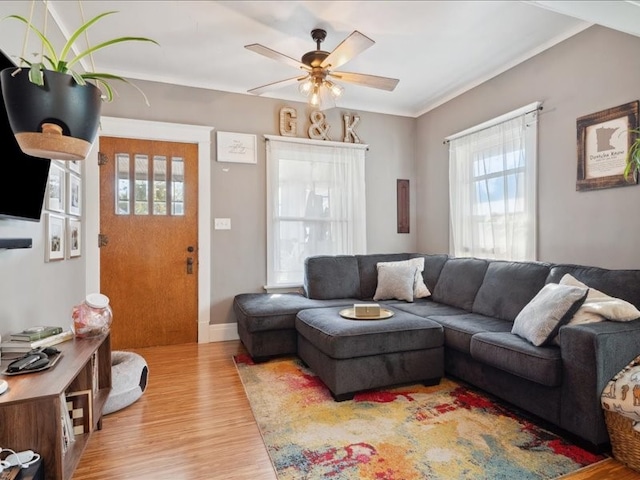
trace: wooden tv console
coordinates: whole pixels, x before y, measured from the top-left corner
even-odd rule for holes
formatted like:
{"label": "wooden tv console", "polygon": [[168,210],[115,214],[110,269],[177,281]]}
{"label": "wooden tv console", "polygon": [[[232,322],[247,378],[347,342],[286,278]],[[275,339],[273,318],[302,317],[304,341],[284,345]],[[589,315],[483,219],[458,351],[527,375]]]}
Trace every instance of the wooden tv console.
{"label": "wooden tv console", "polygon": [[[110,335],[95,338],[75,339],[54,346],[62,352],[62,356],[54,366],[44,371],[14,376],[0,375],[9,384],[8,391],[0,396],[0,446],[17,451],[31,450],[41,455],[44,465],[44,477],[48,480],[67,480],[71,478],[92,432],[101,428],[102,411],[112,386],[111,373],[111,356]],[[61,414],[72,399],[82,415],[74,421],[75,428],[85,433],[76,433],[72,442],[64,442],[64,428]],[[0,371],[4,371],[9,361],[2,359]]]}

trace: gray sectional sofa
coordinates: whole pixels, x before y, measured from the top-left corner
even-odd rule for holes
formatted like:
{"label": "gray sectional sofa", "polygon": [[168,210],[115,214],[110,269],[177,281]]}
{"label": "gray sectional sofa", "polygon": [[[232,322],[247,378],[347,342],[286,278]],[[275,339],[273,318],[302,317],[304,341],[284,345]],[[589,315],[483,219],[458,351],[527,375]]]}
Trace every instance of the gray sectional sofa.
{"label": "gray sectional sofa", "polygon": [[[512,332],[514,321],[548,283],[559,283],[566,273],[590,287],[640,308],[640,270],[613,270],[577,265],[503,261],[405,253],[344,256],[315,256],[305,260],[304,292],[282,294],[260,293],[239,294],[233,299],[239,337],[255,361],[264,361],[274,356],[297,354],[320,376],[334,393],[383,386],[391,382],[436,381],[439,373],[459,378],[543,419],[584,441],[585,445],[598,449],[606,447],[609,439],[600,403],[600,394],[609,380],[640,353],[640,319],[622,322],[610,321],[561,326],[554,334],[555,341],[538,346]],[[356,338],[343,339],[354,332],[353,328],[340,323],[335,312],[352,304],[372,301],[378,285],[377,263],[407,260],[424,257],[423,280],[432,295],[409,302],[390,299],[376,302],[397,312],[395,319],[407,329],[420,329],[403,336],[396,328],[391,335],[368,322],[376,331],[355,330]],[[373,385],[362,379],[370,368],[391,373],[381,383]],[[350,379],[334,379],[350,371],[355,372]]]}

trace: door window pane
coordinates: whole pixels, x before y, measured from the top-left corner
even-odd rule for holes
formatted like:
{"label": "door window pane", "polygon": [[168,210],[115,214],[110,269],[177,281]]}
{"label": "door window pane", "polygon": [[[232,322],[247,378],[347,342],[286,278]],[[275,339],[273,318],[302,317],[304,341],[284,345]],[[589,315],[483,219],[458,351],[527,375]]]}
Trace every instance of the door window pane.
{"label": "door window pane", "polygon": [[184,159],[179,157],[173,157],[171,165],[171,215],[184,215]]}
{"label": "door window pane", "polygon": [[134,211],[136,215],[149,215],[149,161],[147,155],[137,154],[135,156],[135,209]]}
{"label": "door window pane", "polygon": [[130,215],[130,203],[131,199],[130,190],[130,159],[128,154],[116,154],[116,178],[117,192],[115,209],[116,207],[116,215]]}
{"label": "door window pane", "polygon": [[167,215],[167,160],[165,156],[153,156],[153,215]]}

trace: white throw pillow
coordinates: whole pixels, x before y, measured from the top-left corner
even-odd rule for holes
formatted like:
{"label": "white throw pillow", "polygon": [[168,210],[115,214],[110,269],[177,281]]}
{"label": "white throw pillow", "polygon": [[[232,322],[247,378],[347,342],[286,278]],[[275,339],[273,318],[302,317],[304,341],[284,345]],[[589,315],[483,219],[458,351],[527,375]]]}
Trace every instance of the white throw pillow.
{"label": "white throw pillow", "polygon": [[424,267],[424,257],[417,257],[408,260],[388,262],[381,262],[377,263],[377,268],[381,265],[398,266],[407,266],[416,267],[417,269],[414,276],[413,291],[413,298],[424,298],[429,297],[431,293],[425,283],[422,274]]}
{"label": "white throw pillow", "polygon": [[632,304],[616,297],[612,297],[581,282],[569,274],[565,274],[559,283],[562,285],[570,285],[585,288],[589,288],[589,292],[585,301],[568,324],[590,323],[604,319],[621,322],[631,321],[640,318],[640,311]]}
{"label": "white throw pillow", "polygon": [[536,295],[520,312],[515,319],[511,332],[527,340],[536,346],[545,345],[555,338],[560,327],[568,322],[573,315],[586,299],[588,289],[579,287],[551,283],[544,286]]}
{"label": "white throw pillow", "polygon": [[414,298],[414,279],[418,267],[407,265],[388,265],[384,263],[377,264],[378,278],[378,284],[373,299],[374,301],[394,299],[403,300],[409,302],[413,302]]}

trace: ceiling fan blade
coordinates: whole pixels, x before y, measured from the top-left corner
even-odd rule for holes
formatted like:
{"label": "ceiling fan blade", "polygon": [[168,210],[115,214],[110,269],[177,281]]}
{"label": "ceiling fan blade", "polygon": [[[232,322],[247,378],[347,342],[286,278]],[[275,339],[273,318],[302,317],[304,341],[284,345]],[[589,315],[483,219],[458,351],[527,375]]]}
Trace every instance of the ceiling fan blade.
{"label": "ceiling fan blade", "polygon": [[363,51],[375,44],[373,40],[364,35],[358,31],[354,31],[333,50],[324,60],[321,65],[322,68],[329,68],[334,69],[339,67],[344,64]]}
{"label": "ceiling fan blade", "polygon": [[287,86],[291,85],[308,77],[306,75],[301,77],[299,76],[275,82],[258,87],[248,90],[248,92],[256,95],[260,95],[266,92],[277,89],[283,88]]}
{"label": "ceiling fan blade", "polygon": [[302,69],[309,71],[310,69],[306,65],[295,59],[264,46],[259,44],[251,44],[245,46],[245,48],[254,52],[275,60],[285,63],[295,68]]}
{"label": "ceiling fan blade", "polygon": [[341,81],[384,90],[393,91],[398,83],[399,79],[356,73],[342,72],[330,72],[329,75]]}

